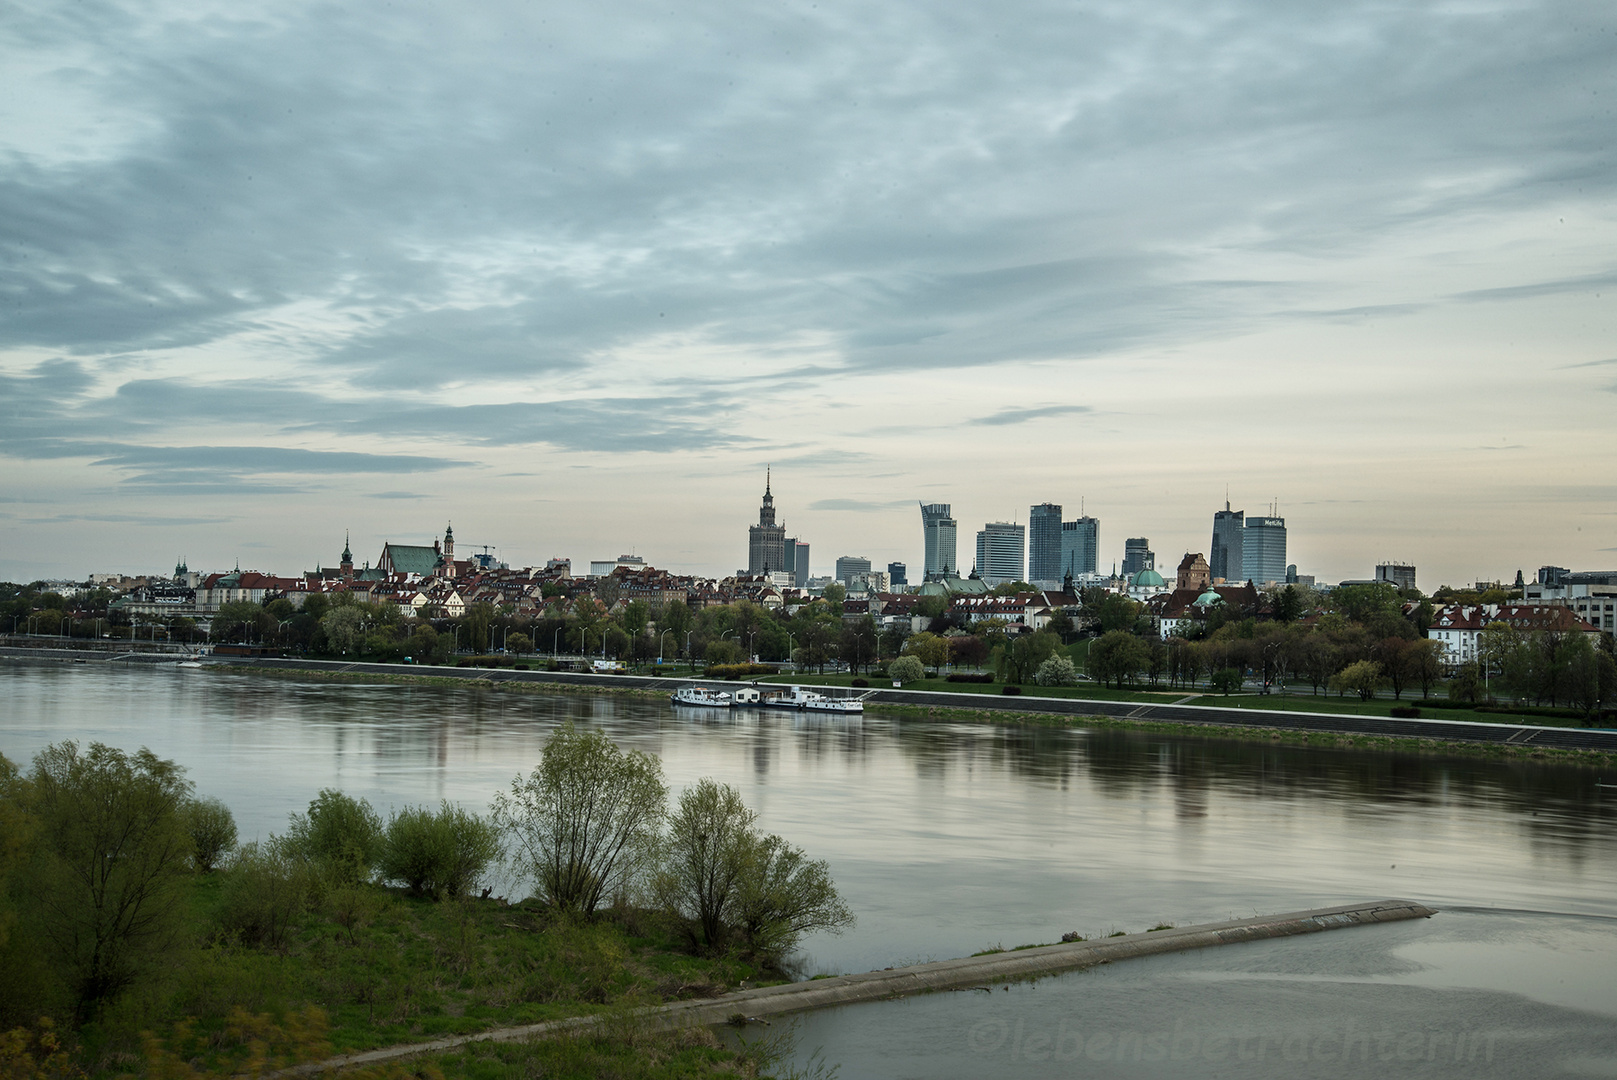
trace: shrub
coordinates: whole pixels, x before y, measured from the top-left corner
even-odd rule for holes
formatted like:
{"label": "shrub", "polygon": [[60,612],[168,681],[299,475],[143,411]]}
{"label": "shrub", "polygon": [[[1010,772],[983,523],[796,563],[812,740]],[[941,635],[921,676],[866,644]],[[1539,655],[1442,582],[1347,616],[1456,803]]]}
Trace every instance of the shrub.
{"label": "shrub", "polygon": [[1020,686],[1014,685],[1007,685],[1002,687],[1001,694],[1008,696],[1014,696],[1022,694]]}
{"label": "shrub", "polygon": [[230,808],[216,797],[189,801],[184,809],[187,828],[193,843],[193,863],[201,873],[210,873],[223,857],[233,850],[237,841],[237,828]]}
{"label": "shrub", "polygon": [[1393,707],[1390,711],[1390,715],[1395,718],[1411,719],[1418,718],[1421,714],[1420,707],[1399,705]]}
{"label": "shrub", "polygon": [[834,886],[825,860],[808,860],[803,852],[775,835],[757,837],[741,882],[737,905],[740,927],[754,953],[767,960],[776,961],[791,951],[805,932],[817,931],[840,933],[856,921]]}
{"label": "shrub", "polygon": [[952,672],[947,677],[948,682],[956,683],[989,684],[993,683],[995,677],[992,672],[982,672],[978,673],[968,672]]}
{"label": "shrub", "polygon": [[369,879],[381,842],[383,829],[380,817],[365,799],[356,800],[334,789],[323,789],[310,804],[307,815],[293,815],[287,835],[284,839],[289,854],[319,865],[339,883],[349,884]]}
{"label": "shrub", "polygon": [[1209,681],[1211,689],[1227,695],[1241,688],[1244,682],[1242,672],[1235,668],[1225,668],[1211,674]]}
{"label": "shrub", "polygon": [[671,819],[663,866],[655,879],[655,893],[661,903],[694,926],[698,941],[713,950],[722,944],[727,924],[734,922],[735,908],[754,842],[755,812],[745,806],[736,788],[705,778],[683,792]]}
{"label": "shrub", "polygon": [[313,869],[307,861],[295,856],[285,841],[272,836],[266,843],[250,842],[242,846],[224,872],[219,911],[222,927],[245,944],[276,949],[285,948],[292,928],[319,891]]}
{"label": "shrub", "polygon": [[436,898],[463,896],[499,856],[500,849],[497,828],[479,816],[444,801],[436,813],[424,807],[409,807],[391,816],[380,846],[377,864],[382,879],[403,884],[415,893]]}
{"label": "shrub", "polygon": [[907,684],[922,679],[926,673],[921,660],[917,656],[907,655],[898,657],[889,666],[889,673],[892,679],[902,684]]}
{"label": "shrub", "polygon": [[850,685],[855,688],[868,688],[870,684],[868,680],[861,677],[851,679]]}
{"label": "shrub", "polygon": [[745,663],[735,663],[733,664],[710,664],[705,668],[704,675],[709,678],[733,680],[756,675],[778,675],[778,667],[772,665]]}

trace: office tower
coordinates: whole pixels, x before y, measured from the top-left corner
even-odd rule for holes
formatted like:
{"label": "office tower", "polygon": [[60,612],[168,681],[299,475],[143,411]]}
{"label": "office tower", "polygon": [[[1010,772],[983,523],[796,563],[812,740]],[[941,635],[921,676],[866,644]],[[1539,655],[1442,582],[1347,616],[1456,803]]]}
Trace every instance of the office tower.
{"label": "office tower", "polygon": [[1087,516],[1082,516],[1076,520],[1062,523],[1060,571],[1058,580],[1096,573],[1098,564],[1098,519]]}
{"label": "office tower", "polygon": [[810,576],[809,559],[810,544],[795,538],[788,537],[784,541],[784,570],[793,575],[793,584],[798,587],[803,587]]}
{"label": "office tower", "polygon": [[1129,577],[1143,570],[1154,570],[1154,554],[1149,547],[1149,538],[1130,538],[1125,541],[1125,552],[1121,570],[1125,577]]}
{"label": "office tower", "polygon": [[1062,507],[1057,504],[1045,503],[1032,506],[1027,530],[1028,546],[1028,573],[1030,582],[1053,582],[1061,580]]}
{"label": "office tower", "polygon": [[766,469],[766,491],[762,500],[758,525],[749,527],[749,549],[748,574],[754,574],[786,571],[784,524],[776,524],[774,506],[770,486],[769,473]]}
{"label": "office tower", "polygon": [[1212,541],[1209,567],[1212,578],[1216,581],[1220,579],[1230,582],[1245,581],[1243,570],[1243,536],[1244,512],[1230,511],[1230,504],[1226,500],[1226,509],[1214,514]]}
{"label": "office tower", "polygon": [[1397,562],[1378,564],[1376,567],[1375,580],[1391,583],[1401,590],[1416,589],[1416,569],[1415,565]]}
{"label": "office tower", "polygon": [[1286,550],[1286,527],[1283,517],[1270,515],[1245,518],[1242,542],[1242,577],[1257,584],[1285,581],[1287,561]]}
{"label": "office tower", "polygon": [[1001,522],[990,522],[977,535],[976,569],[978,577],[990,585],[1024,580],[1025,529],[1023,525]]}
{"label": "office tower", "polygon": [[923,523],[924,551],[924,581],[938,580],[946,576],[959,576],[959,566],[956,554],[956,541],[957,523],[951,516],[951,504],[920,504]]}
{"label": "office tower", "polygon": [[867,577],[871,571],[871,563],[868,558],[860,557],[844,556],[837,559],[835,565],[835,579],[851,589],[854,576]]}
{"label": "office tower", "polygon": [[907,585],[907,565],[902,562],[889,562],[887,569],[890,585],[895,587]]}

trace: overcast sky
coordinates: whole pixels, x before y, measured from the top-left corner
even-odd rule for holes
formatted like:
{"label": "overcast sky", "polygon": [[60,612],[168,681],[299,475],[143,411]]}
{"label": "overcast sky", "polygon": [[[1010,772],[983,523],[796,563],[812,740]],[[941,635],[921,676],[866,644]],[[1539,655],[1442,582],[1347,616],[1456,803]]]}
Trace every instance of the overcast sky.
{"label": "overcast sky", "polygon": [[964,560],[983,521],[1026,519],[1045,500],[1100,518],[1103,564],[1120,560],[1125,537],[1148,536],[1162,566],[1208,547],[1213,510],[1280,507],[1298,568],[1327,580],[1365,576],[1385,558],[1416,562],[1423,589],[1555,565],[1617,567],[1617,7],[1594,3],[1114,2],[656,4],[484,3],[477,5],[12,0],[0,21],[0,579],[235,566],[287,573],[335,563],[347,529],[362,562],[391,541],[426,543],[452,519],[460,546],[491,544],[512,565],[633,553],[678,572],[725,573],[742,567],[768,464],[779,514],[825,572],[839,554],[921,563],[919,500],[953,503]]}

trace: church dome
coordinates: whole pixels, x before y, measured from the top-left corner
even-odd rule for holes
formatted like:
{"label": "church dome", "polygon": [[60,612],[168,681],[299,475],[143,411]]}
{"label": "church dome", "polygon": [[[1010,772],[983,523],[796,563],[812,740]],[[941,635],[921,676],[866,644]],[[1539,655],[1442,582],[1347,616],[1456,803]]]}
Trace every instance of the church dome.
{"label": "church dome", "polygon": [[1154,570],[1149,568],[1138,571],[1132,578],[1130,583],[1132,588],[1165,588],[1165,582],[1161,575]]}
{"label": "church dome", "polygon": [[1224,603],[1223,598],[1214,590],[1210,588],[1203,593],[1193,602],[1193,606],[1204,607],[1211,606]]}

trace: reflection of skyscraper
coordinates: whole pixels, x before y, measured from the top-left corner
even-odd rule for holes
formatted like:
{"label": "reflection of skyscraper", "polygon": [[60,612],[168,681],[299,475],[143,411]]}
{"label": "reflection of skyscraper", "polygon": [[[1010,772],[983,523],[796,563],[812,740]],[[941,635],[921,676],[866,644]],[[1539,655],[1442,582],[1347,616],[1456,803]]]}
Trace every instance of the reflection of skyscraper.
{"label": "reflection of skyscraper", "polygon": [[1055,582],[1061,579],[1062,506],[1046,503],[1031,506],[1027,535],[1028,580],[1035,582]]}
{"label": "reflection of skyscraper", "polygon": [[1232,582],[1245,581],[1243,566],[1243,537],[1244,511],[1231,511],[1228,500],[1224,511],[1215,512],[1209,562],[1210,574],[1215,581],[1222,579]]}
{"label": "reflection of skyscraper", "polygon": [[768,470],[766,472],[766,491],[762,501],[758,525],[749,527],[749,552],[748,573],[786,572],[786,565],[784,524],[777,526]]}
{"label": "reflection of skyscraper", "polygon": [[1098,519],[1088,516],[1082,516],[1076,520],[1062,523],[1060,572],[1059,579],[1095,573],[1098,565]]}
{"label": "reflection of skyscraper", "polygon": [[1147,569],[1154,570],[1154,553],[1149,548],[1149,538],[1128,538],[1125,543],[1125,553],[1122,565],[1122,573],[1126,577]]}
{"label": "reflection of skyscraper", "polygon": [[1243,534],[1242,577],[1257,584],[1286,581],[1287,551],[1287,534],[1284,518],[1276,516],[1255,516],[1245,520]]}
{"label": "reflection of skyscraper", "polygon": [[976,535],[977,548],[976,567],[978,576],[986,583],[995,585],[1023,580],[1025,531],[1023,525],[1001,522],[990,522]]}
{"label": "reflection of skyscraper", "polygon": [[946,575],[959,576],[959,566],[956,554],[957,523],[951,516],[951,504],[921,504],[924,544],[924,581],[938,580]]}

